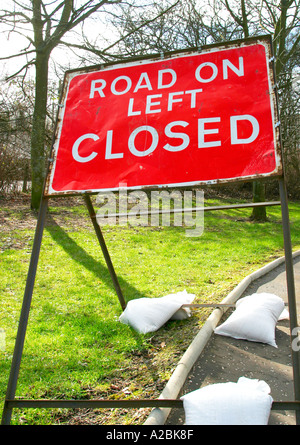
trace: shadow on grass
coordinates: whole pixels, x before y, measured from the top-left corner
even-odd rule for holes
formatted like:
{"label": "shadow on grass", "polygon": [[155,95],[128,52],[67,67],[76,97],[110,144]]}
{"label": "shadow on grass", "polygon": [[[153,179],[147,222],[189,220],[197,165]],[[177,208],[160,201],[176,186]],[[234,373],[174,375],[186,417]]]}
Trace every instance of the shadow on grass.
{"label": "shadow on grass", "polygon": [[[49,215],[49,223],[45,228],[55,242],[62,247],[67,254],[75,261],[91,272],[109,287],[114,289],[114,287],[108,268],[88,253],[72,239],[62,227],[56,223],[56,221]],[[134,286],[120,276],[117,277],[126,302],[132,299],[146,297],[146,296]],[[95,242],[97,243],[96,233],[95,235]],[[99,249],[101,252],[101,248],[99,244]]]}
{"label": "shadow on grass", "polygon": [[[48,223],[45,229],[56,243],[61,246],[64,250],[72,259],[91,272],[106,285],[110,288],[115,289],[109,272],[106,266],[96,259],[75,242],[59,224],[48,214]],[[132,299],[145,297],[148,295],[145,295],[134,286],[118,275],[118,280],[126,302]],[[139,334],[132,329],[132,335],[135,339],[137,348],[144,349],[144,336]],[[117,323],[113,322],[112,325],[122,327]],[[81,323],[78,321],[78,313],[76,316],[77,321],[77,325]],[[99,331],[98,320],[97,322],[96,330]],[[98,242],[95,233],[95,243]],[[82,322],[84,325],[86,322],[86,318]],[[107,322],[104,323],[107,330]],[[99,248],[101,252],[101,248],[99,244]],[[116,293],[116,299],[118,298]]]}

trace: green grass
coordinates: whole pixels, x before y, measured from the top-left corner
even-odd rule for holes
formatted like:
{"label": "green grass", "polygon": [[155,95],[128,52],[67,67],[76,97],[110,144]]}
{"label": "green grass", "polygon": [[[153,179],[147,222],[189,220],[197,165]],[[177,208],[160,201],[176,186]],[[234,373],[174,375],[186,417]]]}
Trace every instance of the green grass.
{"label": "green grass", "polygon": [[[146,396],[156,397],[176,366],[176,362],[205,320],[209,311],[197,311],[189,320],[168,323],[155,334],[140,335],[118,321],[121,309],[97,239],[84,206],[76,204],[71,208],[53,200],[50,204],[50,217],[45,228],[16,396],[31,398],[86,398],[96,396],[106,397]],[[255,223],[249,220],[250,210],[231,210],[205,213],[205,226],[203,236],[196,238],[185,237],[185,227],[143,227],[107,226],[103,228],[103,233],[126,300],[144,297],[158,297],[184,289],[197,295],[197,302],[218,302],[247,275],[271,260],[284,254],[280,207],[268,208],[268,223]],[[2,203],[0,214],[10,222],[16,222],[8,231],[4,225],[0,236],[1,280],[1,300],[0,327],[5,336],[5,344],[0,343],[0,391],[1,410],[5,395],[29,262],[34,231],[33,227],[21,223],[32,219],[25,205],[11,209],[8,203]],[[12,423],[41,424],[68,422],[70,418],[65,410],[15,410]],[[289,203],[293,250],[300,249],[300,203]],[[206,201],[207,205],[225,203],[215,199]],[[134,422],[128,413],[123,422]],[[114,421],[114,417],[105,419],[108,423]]]}

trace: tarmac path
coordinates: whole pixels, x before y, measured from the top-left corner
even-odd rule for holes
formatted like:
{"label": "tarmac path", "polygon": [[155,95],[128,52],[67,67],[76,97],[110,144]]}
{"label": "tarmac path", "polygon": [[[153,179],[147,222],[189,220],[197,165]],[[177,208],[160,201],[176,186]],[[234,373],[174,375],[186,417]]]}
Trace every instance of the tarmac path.
{"label": "tarmac path", "polygon": [[[277,322],[276,331],[276,341],[278,349],[266,344],[235,339],[213,334],[207,344],[202,353],[194,365],[183,387],[180,396],[210,384],[230,381],[235,382],[242,376],[255,379],[264,380],[271,387],[271,395],[274,401],[294,401],[293,380],[293,374],[291,353],[290,329],[288,320]],[[287,303],[287,292],[285,268],[285,262],[262,277],[253,282],[246,290],[241,297],[258,292],[268,292],[278,295]],[[294,411],[278,411],[272,410],[269,421],[269,425],[296,425]],[[294,270],[298,320],[299,327],[300,301],[300,255],[294,259]],[[184,409],[172,409],[165,425],[184,425]],[[225,319],[230,315],[229,311],[224,315]]]}

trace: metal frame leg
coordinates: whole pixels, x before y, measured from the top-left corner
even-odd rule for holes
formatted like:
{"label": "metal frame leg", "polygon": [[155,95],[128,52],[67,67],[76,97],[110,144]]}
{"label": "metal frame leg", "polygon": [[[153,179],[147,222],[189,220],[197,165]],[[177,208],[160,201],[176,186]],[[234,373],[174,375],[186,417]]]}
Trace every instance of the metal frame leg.
{"label": "metal frame leg", "polygon": [[116,274],[108,251],[102,232],[96,218],[96,216],[92,202],[89,195],[85,194],[84,197],[87,208],[97,236],[100,245],[111,277],[121,306],[123,310],[126,308],[126,303]]}
{"label": "metal frame leg", "polygon": [[[287,193],[285,183],[283,177],[279,181],[279,185],[281,201],[282,220],[284,241],[286,274],[287,284],[288,301],[290,320],[290,331],[292,346],[294,339],[297,340],[297,330],[298,324],[297,315],[296,298],[293,263],[290,229]],[[294,383],[294,388],[295,400],[300,401],[300,351],[297,351],[292,348],[293,375]],[[296,412],[296,423],[300,425],[300,413],[298,409]]]}
{"label": "metal frame leg", "polygon": [[22,356],[25,338],[29,315],[33,291],[35,279],[41,244],[47,211],[48,203],[48,198],[42,198],[32,250],[23,300],[15,346],[12,362],[6,397],[2,417],[2,424],[6,425],[10,424],[12,413],[12,408],[8,406],[7,400],[14,399],[16,391]]}

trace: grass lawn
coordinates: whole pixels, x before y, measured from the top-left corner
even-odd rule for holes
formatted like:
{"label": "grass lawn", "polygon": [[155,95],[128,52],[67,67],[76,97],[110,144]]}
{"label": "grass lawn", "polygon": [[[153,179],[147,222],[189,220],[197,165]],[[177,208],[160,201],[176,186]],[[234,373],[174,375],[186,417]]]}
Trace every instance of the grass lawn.
{"label": "grass lawn", "polygon": [[[49,213],[44,233],[16,396],[28,398],[95,398],[158,397],[180,358],[211,311],[207,309],[194,312],[189,320],[169,322],[156,333],[140,335],[118,321],[121,308],[93,228],[81,199],[50,200]],[[219,302],[248,274],[270,261],[284,254],[280,206],[267,208],[268,223],[255,223],[249,220],[251,209],[239,209],[205,213],[204,231],[201,237],[185,237],[185,227],[145,227],[111,226],[103,227],[103,234],[126,300],[144,297],[158,297],[185,289],[197,296],[196,302]],[[33,240],[36,218],[29,209],[29,197],[21,196],[14,201],[1,199],[0,204],[0,254],[1,262],[0,275],[1,297],[0,326],[0,400],[1,412],[6,390]],[[142,423],[149,410],[59,410],[15,409],[12,424],[90,423],[105,424],[127,423],[134,424]],[[289,203],[293,250],[300,249],[300,203]],[[238,203],[236,199],[221,199],[216,197],[206,200],[205,205],[219,205],[230,202]]]}

